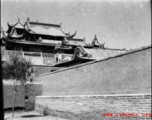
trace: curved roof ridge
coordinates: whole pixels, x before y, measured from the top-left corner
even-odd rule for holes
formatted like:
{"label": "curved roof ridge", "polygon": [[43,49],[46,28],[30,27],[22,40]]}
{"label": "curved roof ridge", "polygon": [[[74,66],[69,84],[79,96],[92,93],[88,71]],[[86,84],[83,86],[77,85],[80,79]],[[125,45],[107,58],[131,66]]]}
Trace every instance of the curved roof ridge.
{"label": "curved roof ridge", "polygon": [[94,38],[91,43],[86,43],[85,38],[84,39],[84,43],[86,46],[84,47],[98,47],[104,49],[105,49],[105,41],[103,44],[99,43],[98,39],[97,38],[95,34]]}
{"label": "curved roof ridge", "polygon": [[62,24],[60,22],[60,28],[63,33],[64,34],[68,37],[66,38],[72,38],[76,35],[77,31],[74,32],[76,33],[70,34],[70,32],[66,33],[65,33],[62,28]]}
{"label": "curved roof ridge", "polygon": [[24,25],[21,23],[19,17],[17,23],[13,25],[13,27],[20,28],[24,28]]}
{"label": "curved roof ridge", "polygon": [[29,22],[29,24],[38,25],[50,26],[55,27],[62,27],[58,24],[52,24],[48,23],[36,22]]}
{"label": "curved roof ridge", "polygon": [[9,35],[11,37],[18,38],[23,37],[24,34],[18,35],[16,30],[15,27],[13,27]]}

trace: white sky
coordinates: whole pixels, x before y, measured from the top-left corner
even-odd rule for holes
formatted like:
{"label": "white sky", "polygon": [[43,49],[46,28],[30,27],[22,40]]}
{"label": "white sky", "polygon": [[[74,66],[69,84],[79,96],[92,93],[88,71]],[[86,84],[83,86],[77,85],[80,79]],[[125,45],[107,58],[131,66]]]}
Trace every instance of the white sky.
{"label": "white sky", "polygon": [[116,48],[124,48],[131,49],[137,48],[151,44],[151,8],[149,0],[91,0],[80,0],[76,1],[72,0],[43,0],[2,0],[1,5],[1,26],[7,31],[7,21],[11,24],[15,24],[20,17],[21,22],[24,23],[28,16],[31,21],[35,21],[58,24],[62,23],[63,29],[65,32],[69,32],[73,33],[76,29],[77,33],[76,38],[84,38],[85,36],[87,42],[91,42],[96,33],[98,39],[101,43],[105,42],[105,47]]}

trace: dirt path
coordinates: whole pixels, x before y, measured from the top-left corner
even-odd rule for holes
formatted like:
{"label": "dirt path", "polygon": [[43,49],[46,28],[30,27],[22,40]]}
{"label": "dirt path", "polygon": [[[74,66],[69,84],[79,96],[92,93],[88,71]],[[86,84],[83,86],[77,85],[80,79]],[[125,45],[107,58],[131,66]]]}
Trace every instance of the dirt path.
{"label": "dirt path", "polygon": [[5,120],[68,120],[69,119],[65,119],[51,116],[43,116],[40,114],[33,111],[31,112],[17,111],[16,111],[14,115],[15,117],[12,119],[12,113],[10,112],[5,112]]}
{"label": "dirt path", "polygon": [[68,120],[66,119],[55,117],[49,116],[45,116],[43,117],[29,117],[25,118],[21,117],[16,117],[12,119],[13,118],[11,118],[5,120]]}

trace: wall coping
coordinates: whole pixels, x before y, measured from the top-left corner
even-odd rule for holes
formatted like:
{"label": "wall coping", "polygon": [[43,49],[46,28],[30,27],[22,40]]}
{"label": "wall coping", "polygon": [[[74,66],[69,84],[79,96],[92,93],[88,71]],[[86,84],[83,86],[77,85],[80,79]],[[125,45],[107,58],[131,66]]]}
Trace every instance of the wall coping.
{"label": "wall coping", "polygon": [[60,98],[64,97],[67,98],[70,97],[68,98],[73,97],[105,97],[109,96],[107,97],[112,96],[110,97],[115,96],[141,96],[145,95],[152,96],[152,94],[150,93],[144,93],[140,94],[112,94],[98,95],[64,95],[50,96],[36,96],[36,98],[52,98],[56,97]]}
{"label": "wall coping", "polygon": [[52,72],[41,74],[39,77],[48,75],[53,74],[60,72],[66,71],[67,70],[76,68],[91,64],[104,61],[112,59],[119,57],[121,57],[129,54],[133,54],[133,53],[148,49],[152,47],[150,44],[149,46],[145,46],[140,48],[128,51],[124,53],[119,54],[114,56],[108,57],[104,59],[95,60],[93,61],[81,64],[66,68],[65,68]]}

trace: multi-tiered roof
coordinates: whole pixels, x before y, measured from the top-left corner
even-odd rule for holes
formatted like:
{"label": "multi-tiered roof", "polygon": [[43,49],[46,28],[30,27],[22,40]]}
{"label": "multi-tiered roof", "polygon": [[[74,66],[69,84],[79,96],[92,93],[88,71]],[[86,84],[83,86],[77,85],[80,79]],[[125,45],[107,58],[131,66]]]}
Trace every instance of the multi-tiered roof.
{"label": "multi-tiered roof", "polygon": [[60,43],[61,44],[65,38],[68,40],[68,45],[75,47],[78,45],[82,45],[84,44],[83,39],[72,38],[76,36],[76,31],[72,34],[68,32],[69,33],[64,32],[62,28],[62,24],[52,24],[36,22],[31,22],[29,18],[28,18],[26,22],[23,25],[18,18],[18,20],[17,24],[11,25],[8,22],[8,31],[7,29],[8,37],[7,41],[8,45],[10,43],[13,45],[17,44],[18,45],[25,45],[23,46],[30,45],[41,46],[45,47],[50,46],[54,47],[51,49],[54,49],[56,45]]}

